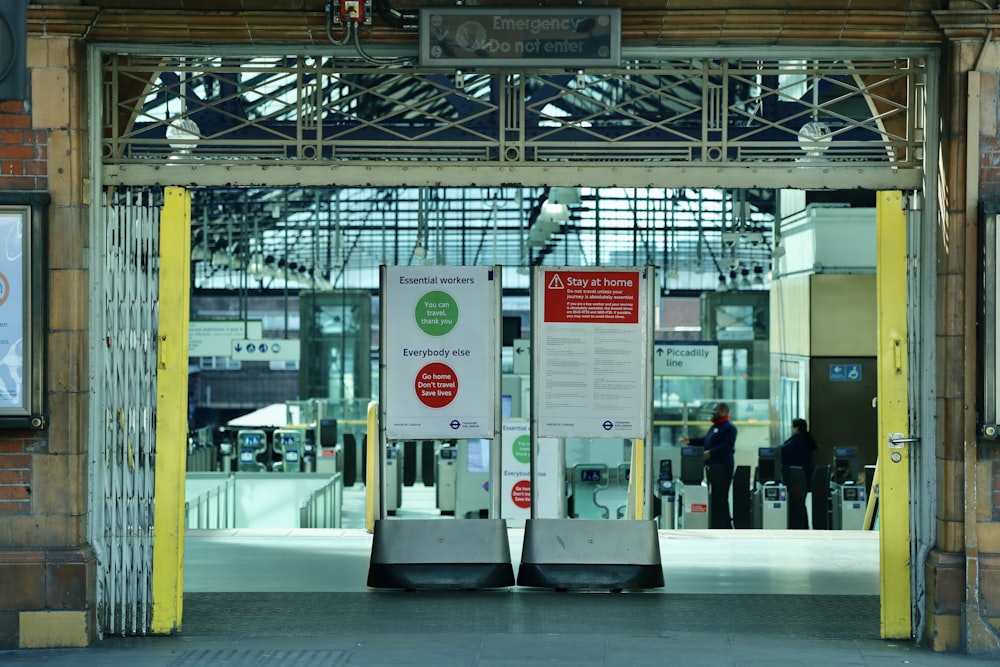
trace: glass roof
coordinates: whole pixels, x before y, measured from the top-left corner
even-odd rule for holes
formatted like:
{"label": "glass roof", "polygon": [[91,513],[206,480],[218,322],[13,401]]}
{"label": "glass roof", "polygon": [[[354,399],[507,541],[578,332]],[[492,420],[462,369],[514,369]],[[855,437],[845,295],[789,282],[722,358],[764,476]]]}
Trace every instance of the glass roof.
{"label": "glass roof", "polygon": [[342,289],[377,289],[380,265],[503,265],[506,289],[528,289],[530,265],[621,266],[656,265],[660,270],[660,285],[663,290],[701,290],[718,288],[721,277],[731,288],[764,288],[772,253],[773,192],[645,188],[456,188],[206,188],[193,190],[192,275],[195,289]]}

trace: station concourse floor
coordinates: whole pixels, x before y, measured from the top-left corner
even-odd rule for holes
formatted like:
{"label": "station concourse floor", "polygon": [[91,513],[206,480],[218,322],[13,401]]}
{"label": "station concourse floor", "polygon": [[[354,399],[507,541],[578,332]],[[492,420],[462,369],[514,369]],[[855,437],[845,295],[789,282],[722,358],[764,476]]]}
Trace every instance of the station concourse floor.
{"label": "station concourse floor", "polygon": [[[878,533],[857,531],[769,531],[659,530],[665,587],[639,591],[559,591],[519,587],[474,591],[407,591],[367,589],[366,582],[372,538],[361,526],[326,530],[244,529],[187,532],[185,543],[183,630],[170,637],[105,637],[90,648],[0,651],[2,667],[29,665],[173,667],[319,667],[349,665],[515,667],[529,665],[562,665],[573,667],[668,665],[744,666],[809,665],[909,666],[998,665],[1000,658],[935,653],[908,640],[880,640]],[[398,518],[437,518],[434,513],[406,502],[418,492],[406,488]],[[524,529],[508,528],[513,570],[518,572]],[[359,498],[345,489],[345,526],[355,522]]]}

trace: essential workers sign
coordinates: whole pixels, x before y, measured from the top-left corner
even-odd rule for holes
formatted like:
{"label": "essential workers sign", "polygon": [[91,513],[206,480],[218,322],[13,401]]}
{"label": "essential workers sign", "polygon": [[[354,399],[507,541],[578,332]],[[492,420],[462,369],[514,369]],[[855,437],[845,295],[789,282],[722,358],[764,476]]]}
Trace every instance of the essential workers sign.
{"label": "essential workers sign", "polygon": [[381,328],[383,335],[382,358],[385,387],[385,427],[387,439],[434,438],[493,438],[499,351],[497,328],[499,305],[499,276],[494,267],[395,267],[384,267],[382,294],[383,302]]}

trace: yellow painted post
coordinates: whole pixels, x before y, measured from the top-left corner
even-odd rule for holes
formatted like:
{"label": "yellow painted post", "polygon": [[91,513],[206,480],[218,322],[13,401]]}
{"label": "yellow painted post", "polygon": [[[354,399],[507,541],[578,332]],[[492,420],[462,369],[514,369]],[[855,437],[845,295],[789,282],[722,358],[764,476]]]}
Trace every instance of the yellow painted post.
{"label": "yellow painted post", "polygon": [[381,446],[378,419],[378,402],[372,401],[368,405],[367,418],[367,447],[366,458],[367,462],[366,471],[366,528],[367,532],[373,532],[376,515],[381,513],[381,498],[380,493],[381,483],[380,454],[379,450]]}
{"label": "yellow painted post", "polygon": [[632,454],[630,463],[629,500],[632,507],[632,513],[626,518],[633,519],[643,519],[645,512],[645,468],[646,456],[644,439],[635,439],[633,443]]}
{"label": "yellow painted post", "polygon": [[170,634],[181,630],[183,583],[184,506],[187,428],[189,296],[190,272],[190,193],[184,188],[164,188],[164,203],[160,219],[159,327],[158,333],[156,440],[152,605],[151,631],[155,634]]}
{"label": "yellow painted post", "polygon": [[902,195],[899,191],[878,192],[876,208],[877,243],[877,329],[878,371],[877,390],[879,454],[878,459],[880,554],[881,634],[884,639],[907,639],[911,637],[911,618],[909,458],[908,445],[890,446],[890,434],[909,435],[908,383],[906,217]]}

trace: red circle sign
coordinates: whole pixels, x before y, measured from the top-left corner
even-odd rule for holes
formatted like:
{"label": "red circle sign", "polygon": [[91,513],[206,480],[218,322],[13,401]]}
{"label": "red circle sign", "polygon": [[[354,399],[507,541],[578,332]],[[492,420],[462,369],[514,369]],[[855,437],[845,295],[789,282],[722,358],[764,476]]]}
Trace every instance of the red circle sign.
{"label": "red circle sign", "polygon": [[530,484],[530,480],[520,480],[514,484],[511,490],[511,497],[514,504],[519,508],[529,508],[531,503]]}
{"label": "red circle sign", "polygon": [[455,372],[448,365],[438,362],[425,365],[418,371],[414,384],[415,391],[418,398],[425,405],[432,408],[443,408],[452,402],[458,393],[458,381]]}

